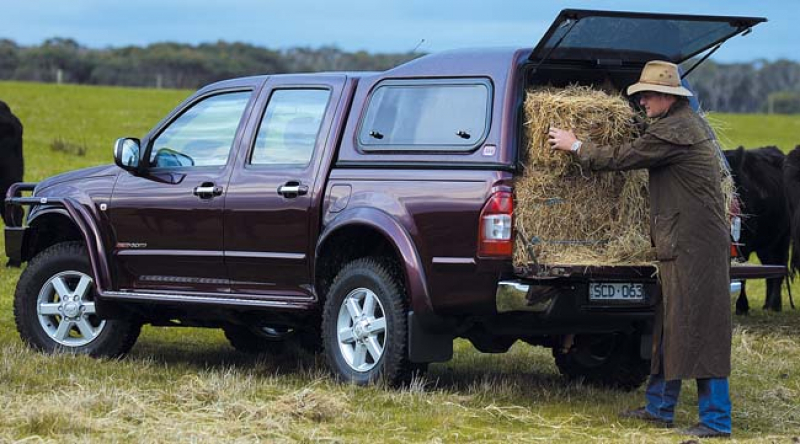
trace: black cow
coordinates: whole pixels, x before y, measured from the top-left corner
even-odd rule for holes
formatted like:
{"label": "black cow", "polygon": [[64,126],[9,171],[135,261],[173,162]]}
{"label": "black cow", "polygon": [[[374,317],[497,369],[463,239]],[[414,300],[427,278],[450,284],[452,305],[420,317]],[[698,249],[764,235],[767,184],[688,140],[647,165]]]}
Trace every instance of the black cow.
{"label": "black cow", "polygon": [[797,271],[800,270],[800,144],[786,156],[784,164],[783,176],[786,195],[790,216],[790,228],[792,249],[792,253],[790,267],[790,275],[794,276]]}
{"label": "black cow", "polygon": [[[23,126],[17,117],[13,114],[8,106],[5,102],[0,101],[0,211],[5,223],[10,224],[6,218],[5,207],[2,203],[7,190],[11,184],[22,181],[24,169],[22,144]],[[22,211],[18,207],[15,213],[15,217],[19,221]]]}
{"label": "black cow", "polygon": [[[790,238],[789,227],[789,213],[786,203],[783,182],[783,168],[785,156],[777,147],[771,146],[747,150],[740,146],[735,150],[725,150],[725,155],[730,167],[741,205],[742,221],[741,241],[744,245],[741,249],[742,256],[747,260],[754,251],[763,265],[785,265],[788,259]],[[768,279],[764,309],[780,311],[782,307],[781,290],[783,278]],[[736,302],[736,314],[746,314],[750,309],[743,281],[741,294]]]}

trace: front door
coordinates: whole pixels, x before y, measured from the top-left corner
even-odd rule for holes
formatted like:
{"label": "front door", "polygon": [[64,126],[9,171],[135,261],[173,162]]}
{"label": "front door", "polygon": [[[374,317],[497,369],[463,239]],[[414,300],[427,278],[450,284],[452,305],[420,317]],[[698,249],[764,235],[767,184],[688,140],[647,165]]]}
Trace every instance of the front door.
{"label": "front door", "polygon": [[319,75],[311,85],[307,79],[299,86],[290,78],[273,78],[266,83],[253,116],[258,122],[248,127],[258,128],[251,137],[250,146],[242,149],[228,187],[224,215],[225,260],[231,280],[232,292],[272,298],[312,298],[311,267],[314,231],[319,224],[319,204],[324,185],[324,176],[334,142],[329,140],[333,121],[346,77],[342,75]]}
{"label": "front door", "polygon": [[222,212],[234,154],[233,148],[252,94],[251,90],[233,90],[202,95],[192,101],[155,135],[149,144],[146,172],[138,175],[124,173],[116,184],[108,210],[115,235],[114,262],[117,266],[117,286],[122,290],[214,292],[228,292],[230,288],[223,256],[223,227]]}

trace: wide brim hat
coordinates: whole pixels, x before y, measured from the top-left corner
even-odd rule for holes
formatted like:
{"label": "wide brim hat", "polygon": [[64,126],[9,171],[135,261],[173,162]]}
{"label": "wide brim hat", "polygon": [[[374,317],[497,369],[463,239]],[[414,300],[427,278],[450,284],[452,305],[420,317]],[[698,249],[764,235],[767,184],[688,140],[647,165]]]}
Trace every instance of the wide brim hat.
{"label": "wide brim hat", "polygon": [[627,92],[628,96],[641,92],[650,91],[679,96],[689,97],[694,95],[688,89],[682,86],[680,77],[677,65],[665,61],[655,60],[647,63],[643,69],[638,82],[628,87]]}

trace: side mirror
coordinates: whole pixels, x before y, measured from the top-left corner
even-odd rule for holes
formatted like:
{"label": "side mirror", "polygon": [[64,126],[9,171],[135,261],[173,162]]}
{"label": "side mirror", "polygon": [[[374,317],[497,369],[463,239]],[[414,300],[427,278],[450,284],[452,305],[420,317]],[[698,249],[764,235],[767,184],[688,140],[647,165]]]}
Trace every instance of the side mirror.
{"label": "side mirror", "polygon": [[114,160],[117,166],[127,171],[134,172],[138,170],[140,162],[140,156],[141,152],[140,147],[140,140],[135,138],[121,138],[116,141],[114,149]]}

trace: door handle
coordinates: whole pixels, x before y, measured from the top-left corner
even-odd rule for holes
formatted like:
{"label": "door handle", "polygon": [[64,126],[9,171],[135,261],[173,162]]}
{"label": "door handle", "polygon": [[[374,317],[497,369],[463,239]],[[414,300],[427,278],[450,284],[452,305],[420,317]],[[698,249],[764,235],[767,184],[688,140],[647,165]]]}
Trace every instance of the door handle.
{"label": "door handle", "polygon": [[209,199],[221,195],[223,191],[222,187],[216,186],[212,183],[204,183],[199,186],[195,187],[193,191],[193,194],[203,199]]}
{"label": "door handle", "polygon": [[308,193],[308,186],[303,185],[296,181],[290,181],[283,185],[278,188],[277,193],[287,198],[292,198],[296,197],[300,195],[304,195]]}

